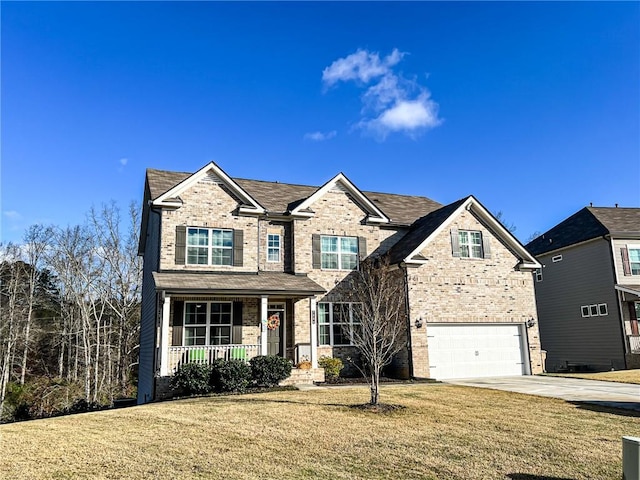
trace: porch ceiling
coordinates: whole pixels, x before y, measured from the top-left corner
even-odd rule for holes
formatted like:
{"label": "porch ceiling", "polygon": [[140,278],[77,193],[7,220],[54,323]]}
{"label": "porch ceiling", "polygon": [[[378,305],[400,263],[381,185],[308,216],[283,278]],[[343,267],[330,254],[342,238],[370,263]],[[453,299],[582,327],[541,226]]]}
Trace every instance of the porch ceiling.
{"label": "porch ceiling", "polygon": [[298,275],[279,272],[235,273],[181,272],[153,272],[153,277],[157,290],[164,290],[168,292],[192,292],[214,294],[239,295],[276,295],[299,296],[311,296],[327,292],[326,290],[305,275]]}
{"label": "porch ceiling", "polygon": [[615,285],[616,290],[617,290],[634,295],[640,297],[640,285],[621,285],[619,284]]}

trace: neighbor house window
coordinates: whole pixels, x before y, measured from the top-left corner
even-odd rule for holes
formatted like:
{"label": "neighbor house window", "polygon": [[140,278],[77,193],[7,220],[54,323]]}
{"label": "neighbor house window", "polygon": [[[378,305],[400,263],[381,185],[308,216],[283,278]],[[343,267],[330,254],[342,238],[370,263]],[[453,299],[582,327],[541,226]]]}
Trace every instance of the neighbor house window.
{"label": "neighbor house window", "polygon": [[543,280],[543,278],[542,269],[536,269],[535,272],[535,276],[536,282],[542,282]]}
{"label": "neighbor house window", "polygon": [[184,313],[184,346],[205,345],[226,345],[231,343],[232,310],[232,306],[231,302],[185,302]]}
{"label": "neighbor house window", "polygon": [[461,230],[458,232],[459,238],[460,257],[467,258],[483,258],[483,254],[482,233],[479,231],[471,231]]}
{"label": "neighbor house window", "polygon": [[552,262],[555,263],[559,262],[563,260],[563,256],[561,255],[557,255],[552,257]]}
{"label": "neighbor house window", "polygon": [[281,240],[281,236],[278,234],[267,234],[267,262],[280,262]]}
{"label": "neighbor house window", "polygon": [[232,265],[233,253],[233,230],[223,229],[195,228],[187,228],[187,264],[198,265]]}
{"label": "neighbor house window", "polygon": [[606,303],[586,305],[581,306],[581,313],[582,317],[604,316],[608,315],[608,309]]}
{"label": "neighbor house window", "polygon": [[632,275],[640,275],[640,248],[628,248],[629,262],[630,269]]}
{"label": "neighbor house window", "polygon": [[319,345],[326,345],[336,346],[347,345],[353,345],[353,335],[356,330],[360,328],[361,323],[362,309],[361,304],[355,303],[318,303],[318,313]]}
{"label": "neighbor house window", "polygon": [[348,270],[353,270],[357,268],[358,264],[358,237],[325,236],[320,236],[321,269]]}

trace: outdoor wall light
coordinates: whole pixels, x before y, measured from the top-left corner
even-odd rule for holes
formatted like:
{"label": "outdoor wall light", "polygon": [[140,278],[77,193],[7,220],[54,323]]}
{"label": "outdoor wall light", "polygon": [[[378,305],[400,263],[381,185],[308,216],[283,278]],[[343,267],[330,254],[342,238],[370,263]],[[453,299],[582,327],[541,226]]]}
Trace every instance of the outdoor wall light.
{"label": "outdoor wall light", "polygon": [[530,318],[530,319],[526,321],[526,324],[527,328],[531,328],[531,327],[535,326],[536,322],[533,318]]}
{"label": "outdoor wall light", "polygon": [[423,324],[423,321],[421,317],[419,317],[419,318],[415,320],[415,327],[418,329],[422,328]]}

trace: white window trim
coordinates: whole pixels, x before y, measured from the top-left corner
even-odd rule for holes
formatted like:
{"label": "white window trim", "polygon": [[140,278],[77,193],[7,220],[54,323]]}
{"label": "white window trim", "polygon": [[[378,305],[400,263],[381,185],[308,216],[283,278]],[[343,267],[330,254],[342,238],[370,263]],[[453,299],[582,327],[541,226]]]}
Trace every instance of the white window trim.
{"label": "white window trim", "polygon": [[[346,271],[357,270],[359,267],[359,241],[358,237],[354,236],[324,235],[320,235],[320,266],[322,270],[341,271]],[[335,252],[327,252],[322,250],[322,238],[336,238],[337,240],[338,250]],[[344,238],[355,239],[357,249],[356,253],[348,252],[342,252],[341,247],[341,243],[340,239]],[[337,262],[338,268],[331,268],[323,266],[322,260],[323,258],[323,254],[328,254],[337,255]],[[352,269],[347,269],[341,268],[343,255],[355,255],[355,267]]]}
{"label": "white window trim", "polygon": [[[268,233],[267,236],[267,263],[281,263],[281,247],[282,239],[280,234],[276,234]],[[278,241],[278,246],[274,247],[270,246],[270,237],[277,237]],[[270,259],[270,251],[277,251],[277,260]]]}
{"label": "white window trim", "polygon": [[[195,266],[203,265],[214,266],[233,266],[234,262],[233,255],[233,229],[223,228],[193,227],[187,227],[186,233],[185,258],[185,264]],[[193,263],[189,262],[189,248],[207,248],[207,263],[205,264]],[[189,245],[189,230],[207,230],[207,245]],[[231,232],[232,240],[231,246],[213,246],[213,237],[215,231],[222,232]],[[213,250],[216,249],[231,250],[230,264],[222,263],[218,264],[213,262]]]}
{"label": "white window trim", "polygon": [[535,278],[536,282],[542,282],[543,280],[543,275],[541,267],[540,269],[536,269],[534,272],[535,274]]}
{"label": "white window trim", "polygon": [[[458,230],[458,237],[460,258],[476,259],[480,259],[484,258],[484,253],[483,238],[482,231],[476,230]],[[472,237],[471,233],[479,233],[479,244],[468,242]],[[473,247],[479,247],[480,254],[477,256],[473,254]],[[463,246],[466,246],[469,254],[468,256],[463,255]],[[467,232],[467,241],[465,242],[462,241],[462,234]]]}
{"label": "white window trim", "polygon": [[[591,316],[590,314],[590,310],[589,305],[584,305],[582,306],[581,307],[581,312],[582,318],[586,318]],[[586,315],[585,313],[586,311]]]}
{"label": "white window trim", "polygon": [[552,262],[555,263],[559,262],[563,260],[563,256],[560,254],[552,257]]}
{"label": "white window trim", "polygon": [[[606,303],[600,303],[602,304],[598,304],[598,315],[601,316],[607,316],[608,314],[608,307]],[[604,313],[602,313],[602,307],[604,307]]]}
{"label": "white window trim", "polygon": [[[318,302],[317,307],[316,318],[318,318],[318,340],[319,346],[353,346],[353,326],[359,324],[353,321],[353,305],[361,305],[360,303],[354,302]],[[345,304],[349,305],[349,324],[350,344],[336,344],[334,341],[334,323],[333,318],[334,310],[333,306]],[[329,325],[329,344],[321,343],[320,326]],[[319,312],[320,308],[320,305],[329,305],[329,322],[320,322],[321,316]],[[345,325],[345,323],[341,323],[338,325]]]}
{"label": "white window trim", "polygon": [[640,263],[638,262],[632,262],[631,257],[631,250],[640,250],[640,244],[628,244],[626,245],[627,251],[627,253],[629,261],[629,268],[631,276],[636,276],[640,275],[640,274],[636,273],[635,275],[633,272],[633,268],[632,264]]}
{"label": "white window trim", "polygon": [[[232,344],[233,336],[233,302],[227,301],[205,301],[201,302],[195,301],[185,301],[183,307],[183,325],[182,346],[199,347],[226,345],[228,344],[218,344],[218,345],[210,343],[211,337],[211,327],[230,327],[229,332],[229,345]],[[187,304],[206,304],[206,324],[195,324],[187,323]],[[229,324],[215,324],[211,323],[211,314],[212,304],[230,304]],[[205,340],[205,345],[187,345],[186,342],[187,339],[186,328],[196,328],[199,327],[206,327]]]}

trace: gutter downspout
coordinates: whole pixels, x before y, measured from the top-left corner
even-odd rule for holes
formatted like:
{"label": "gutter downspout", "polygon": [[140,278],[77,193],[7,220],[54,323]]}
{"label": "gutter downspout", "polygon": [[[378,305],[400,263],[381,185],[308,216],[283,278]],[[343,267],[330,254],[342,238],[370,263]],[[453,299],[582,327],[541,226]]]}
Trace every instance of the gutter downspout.
{"label": "gutter downspout", "polygon": [[405,294],[405,312],[407,331],[407,351],[408,357],[409,375],[412,380],[414,377],[414,370],[412,350],[411,318],[410,317],[409,295],[408,278],[408,268],[405,262],[401,262],[399,265],[399,268],[404,271],[403,282],[404,280]]}

